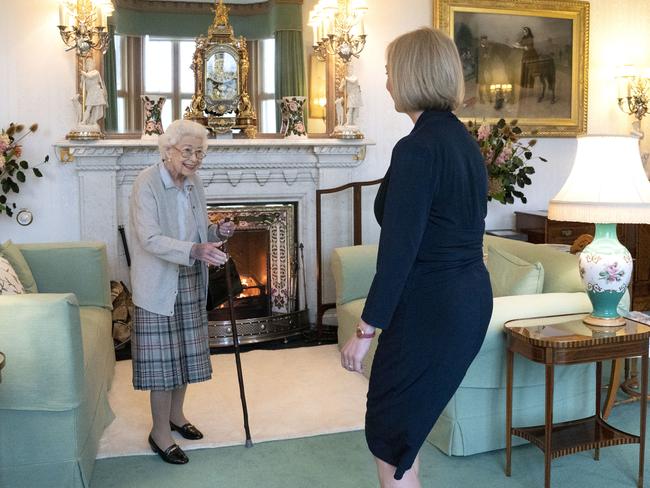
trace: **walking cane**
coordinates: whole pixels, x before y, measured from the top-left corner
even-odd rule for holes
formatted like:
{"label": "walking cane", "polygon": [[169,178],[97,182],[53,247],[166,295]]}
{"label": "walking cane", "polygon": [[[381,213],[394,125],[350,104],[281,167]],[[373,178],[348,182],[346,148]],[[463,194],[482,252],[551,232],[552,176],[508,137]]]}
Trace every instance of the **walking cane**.
{"label": "walking cane", "polygon": [[[245,448],[253,447],[248,420],[248,414],[241,361],[237,328],[235,316],[234,306],[232,281],[230,271],[230,263],[228,259],[225,264],[227,292],[228,296],[229,311],[233,340],[240,395],[242,405],[244,426],[246,438]],[[227,247],[225,241],[221,247],[223,252],[227,253]]]}

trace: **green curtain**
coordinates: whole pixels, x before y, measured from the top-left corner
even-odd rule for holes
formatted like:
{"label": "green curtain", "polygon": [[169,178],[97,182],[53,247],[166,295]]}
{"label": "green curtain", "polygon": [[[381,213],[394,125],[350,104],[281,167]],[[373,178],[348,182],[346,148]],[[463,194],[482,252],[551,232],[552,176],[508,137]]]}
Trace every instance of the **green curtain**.
{"label": "green curtain", "polygon": [[[214,13],[198,14],[161,12],[151,11],[139,11],[118,7],[110,18],[111,23],[116,24],[116,29],[119,34],[137,36],[144,35],[182,37],[188,37],[192,38],[206,33],[214,18]],[[229,15],[229,21],[234,30],[236,37],[243,36],[248,39],[266,39],[272,37],[274,32],[281,30],[301,30],[302,14],[302,4],[272,4],[266,13],[247,15]]]}
{"label": "green curtain", "polygon": [[115,44],[113,35],[115,31],[114,26],[109,26],[109,30],[111,37],[108,48],[104,56],[104,80],[107,96],[107,105],[104,120],[105,131],[117,132],[117,90],[116,67],[116,59]]}
{"label": "green curtain", "polygon": [[[275,32],[275,95],[276,99],[280,99],[285,96],[306,96],[305,64],[303,48],[302,33],[300,30],[281,30]],[[277,113],[278,129],[280,125],[281,114]],[[305,114],[305,124],[308,119],[308,114]],[[305,113],[307,110],[308,103],[305,103]]]}

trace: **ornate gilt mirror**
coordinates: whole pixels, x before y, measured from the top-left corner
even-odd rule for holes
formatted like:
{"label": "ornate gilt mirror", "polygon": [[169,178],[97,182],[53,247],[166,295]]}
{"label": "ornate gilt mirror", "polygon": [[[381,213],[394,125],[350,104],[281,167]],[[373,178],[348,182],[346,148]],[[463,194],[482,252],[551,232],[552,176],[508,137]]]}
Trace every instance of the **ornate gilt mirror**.
{"label": "ornate gilt mirror", "polygon": [[186,110],[184,118],[195,121],[207,126],[214,134],[224,134],[234,130],[241,130],[248,138],[254,138],[257,132],[256,116],[251,104],[248,92],[248,74],[249,64],[246,40],[242,37],[236,38],[228,18],[228,9],[221,0],[216,6],[213,24],[209,27],[207,36],[199,36],[196,40],[196,47],[191,68],[194,72],[195,88],[191,104]]}
{"label": "ornate gilt mirror", "polygon": [[[146,95],[153,100],[163,96],[166,100],[162,108],[162,123],[165,128],[172,120],[183,117],[186,110],[191,104],[195,90],[195,75],[191,68],[196,48],[196,38],[206,34],[214,19],[215,0],[113,0],[116,9],[110,20],[110,28],[114,35],[106,54],[97,60],[106,88],[109,105],[104,120],[104,130],[108,137],[140,137],[143,124],[143,107],[141,96]],[[277,100],[284,96],[302,95],[312,97],[312,92],[325,91],[327,96],[317,95],[325,110],[315,112],[306,111],[307,129],[310,136],[321,137],[330,132],[334,123],[334,72],[329,61],[325,62],[327,89],[314,89],[309,82],[311,75],[309,64],[312,48],[303,13],[303,0],[223,0],[229,9],[229,22],[237,36],[245,36],[248,62],[248,100],[257,117],[257,132],[262,137],[278,137],[281,125]],[[230,62],[230,58],[224,54],[224,66]]]}

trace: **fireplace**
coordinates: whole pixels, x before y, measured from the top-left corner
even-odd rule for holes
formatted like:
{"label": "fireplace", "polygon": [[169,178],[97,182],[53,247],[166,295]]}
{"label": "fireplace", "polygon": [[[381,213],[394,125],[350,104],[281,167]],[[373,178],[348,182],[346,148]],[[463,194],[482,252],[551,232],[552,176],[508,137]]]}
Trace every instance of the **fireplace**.
{"label": "fireplace", "polygon": [[[261,205],[271,202],[295,202],[294,212],[300,212],[294,240],[305,245],[298,256],[304,252],[304,268],[301,260],[297,283],[292,284],[301,302],[289,304],[288,310],[309,310],[309,321],[314,324],[317,301],[316,277],[317,273],[315,214],[315,194],[318,189],[335,187],[356,180],[356,169],[364,164],[367,147],[373,144],[366,139],[361,140],[317,139],[312,137],[298,140],[280,139],[255,139],[209,140],[206,157],[199,172],[208,202],[232,205],[240,202]],[[134,180],[143,169],[161,160],[156,141],[135,139],[112,139],[95,141],[60,141],[55,144],[60,163],[72,163],[64,170],[78,173],[78,185],[69,192],[66,206],[72,208],[74,221],[78,211],[80,239],[106,242],[109,275],[111,280],[122,281],[129,286],[130,280],[125,250],[118,230],[118,226],[125,226],[127,242],[133,238],[129,234],[129,198]],[[347,213],[341,209],[334,243],[324,242],[322,270],[329,270],[329,252],[333,246],[344,245],[352,231],[347,224]],[[327,301],[333,296],[334,285],[330,272],[322,276]],[[274,300],[282,300],[282,295],[271,295],[273,319],[283,320],[281,312],[273,312]]]}
{"label": "fireplace", "polygon": [[[243,291],[234,298],[233,305],[240,343],[246,344],[279,339],[297,335],[309,327],[308,310],[299,310],[298,272],[302,268],[296,236],[297,218],[297,204],[292,202],[262,204],[208,204],[208,216],[212,223],[228,218],[237,224],[237,230],[228,243],[228,251],[234,262],[242,281]],[[212,347],[232,345],[232,335],[229,304],[226,302],[208,314],[210,334],[210,343]]]}

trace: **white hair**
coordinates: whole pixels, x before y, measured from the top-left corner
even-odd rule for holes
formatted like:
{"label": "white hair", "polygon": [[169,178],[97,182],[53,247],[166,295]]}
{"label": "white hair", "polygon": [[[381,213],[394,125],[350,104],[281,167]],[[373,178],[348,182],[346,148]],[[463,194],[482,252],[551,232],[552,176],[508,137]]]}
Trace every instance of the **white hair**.
{"label": "white hair", "polygon": [[179,119],[174,121],[169,125],[164,133],[158,137],[159,152],[163,160],[165,160],[167,152],[171,147],[177,145],[184,137],[188,136],[201,138],[203,151],[207,151],[207,129],[202,125],[196,122],[182,119]]}

